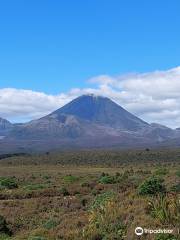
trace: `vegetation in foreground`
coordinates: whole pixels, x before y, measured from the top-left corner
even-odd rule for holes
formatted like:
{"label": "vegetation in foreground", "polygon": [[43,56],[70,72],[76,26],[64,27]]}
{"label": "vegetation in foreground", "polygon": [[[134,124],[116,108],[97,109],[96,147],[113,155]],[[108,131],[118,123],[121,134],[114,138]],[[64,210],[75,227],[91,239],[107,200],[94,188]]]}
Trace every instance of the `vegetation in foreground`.
{"label": "vegetation in foreground", "polygon": [[[44,155],[26,156],[14,156],[0,161],[0,240],[56,240],[60,239],[67,240],[130,240],[138,239],[157,240],[175,240],[179,239],[177,230],[180,226],[180,166],[178,158],[173,155],[170,162],[170,154],[163,161],[164,151],[141,151],[131,152],[127,151],[121,152],[118,159],[118,152],[96,152],[80,152],[75,154],[71,153],[48,153]],[[175,229],[173,234],[144,234],[140,238],[135,235],[134,231],[137,226],[154,229],[164,228],[171,229]],[[104,155],[105,162],[102,161]],[[125,156],[124,160],[121,156]]]}

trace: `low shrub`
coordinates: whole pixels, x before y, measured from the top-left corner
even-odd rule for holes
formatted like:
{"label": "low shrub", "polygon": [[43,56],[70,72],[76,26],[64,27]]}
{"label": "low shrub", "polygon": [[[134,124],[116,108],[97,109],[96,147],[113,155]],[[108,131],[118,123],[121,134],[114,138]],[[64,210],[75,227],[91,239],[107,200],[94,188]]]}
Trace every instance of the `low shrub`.
{"label": "low shrub", "polygon": [[164,224],[168,223],[167,224],[171,222],[172,218],[171,212],[169,207],[170,205],[168,198],[167,198],[162,195],[161,195],[156,198],[154,198],[150,201],[149,202],[149,212],[151,216],[159,220],[160,222],[160,223]]}
{"label": "low shrub", "polygon": [[177,227],[180,221],[180,204],[179,200],[177,196],[161,195],[158,196],[153,198],[149,201],[148,206],[148,213],[153,217],[157,219],[161,224],[166,225],[172,224]]}
{"label": "low shrub", "polygon": [[156,175],[160,175],[159,176],[168,174],[169,170],[168,172],[168,169],[164,168],[158,168],[155,172]]}
{"label": "low shrub", "polygon": [[49,175],[44,175],[42,178],[47,180],[51,178],[51,176]]}
{"label": "low shrub", "polygon": [[43,227],[48,230],[55,228],[57,226],[57,222],[53,220],[49,220],[43,224]]}
{"label": "low shrub", "polygon": [[91,206],[91,209],[96,209],[100,208],[100,207],[105,205],[105,203],[115,198],[115,193],[111,191],[106,191],[108,192],[105,192],[101,194],[97,195],[93,202]]}
{"label": "low shrub", "polygon": [[138,191],[140,195],[156,195],[161,193],[165,193],[166,191],[166,189],[164,185],[163,184],[164,180],[160,178],[158,178],[154,176],[152,177],[151,177],[147,179],[139,186]]}
{"label": "low shrub", "polygon": [[69,196],[70,194],[66,188],[64,187],[63,186],[60,190],[60,193],[64,196]]}
{"label": "low shrub", "polygon": [[6,234],[0,234],[0,240],[10,240],[10,236]]}
{"label": "low shrub", "polygon": [[96,240],[106,240],[113,239],[124,240],[126,237],[126,227],[123,223],[119,212],[120,206],[119,208],[119,203],[115,198],[111,196],[111,193],[105,194],[100,196],[102,197],[97,200],[96,198],[96,203],[93,209],[90,211],[89,216],[89,223],[83,230],[83,239]]}
{"label": "low shrub", "polygon": [[14,178],[10,178],[0,177],[0,189],[5,189],[3,188],[12,189],[18,188],[18,185],[15,179]]}
{"label": "low shrub", "polygon": [[158,234],[155,239],[156,240],[178,240],[178,238],[170,234]]}
{"label": "low shrub", "polygon": [[178,193],[180,193],[180,183],[179,183],[175,185],[173,185],[170,189],[170,191]]}
{"label": "low shrub", "polygon": [[35,190],[39,190],[43,189],[48,188],[48,185],[46,184],[32,184],[24,186],[24,189],[27,190],[31,191]]}
{"label": "low shrub", "polygon": [[99,182],[99,183],[106,184],[112,184],[116,183],[116,181],[115,177],[107,175],[105,176],[100,177]]}
{"label": "low shrub", "polygon": [[36,236],[28,238],[28,240],[48,240],[46,238],[39,236]]}
{"label": "low shrub", "polygon": [[96,195],[100,194],[100,191],[96,189],[93,189],[91,193],[93,196],[98,196]]}
{"label": "low shrub", "polygon": [[76,182],[79,178],[75,176],[71,175],[68,175],[63,178],[63,180],[67,183],[71,183]]}
{"label": "low shrub", "polygon": [[8,227],[6,220],[3,216],[0,215],[0,234],[2,235],[3,234],[7,235],[11,235],[11,232]]}
{"label": "low shrub", "polygon": [[180,177],[180,169],[176,171],[176,176]]}

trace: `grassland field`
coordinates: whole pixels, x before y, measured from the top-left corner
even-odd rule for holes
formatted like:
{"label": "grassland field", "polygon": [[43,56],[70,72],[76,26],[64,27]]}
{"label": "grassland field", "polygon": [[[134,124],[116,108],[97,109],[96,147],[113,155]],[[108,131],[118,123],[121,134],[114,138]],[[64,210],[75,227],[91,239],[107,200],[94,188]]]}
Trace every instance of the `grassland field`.
{"label": "grassland field", "polygon": [[[0,240],[6,240],[97,240],[134,240],[138,239],[157,240],[175,240],[180,239],[178,232],[180,225],[180,149],[144,149],[135,151],[128,150],[120,151],[114,150],[104,151],[102,150],[70,152],[58,152],[41,154],[10,156],[4,158],[0,160]],[[140,237],[135,235],[134,231],[137,226],[153,229],[173,229],[173,234],[144,234]]]}

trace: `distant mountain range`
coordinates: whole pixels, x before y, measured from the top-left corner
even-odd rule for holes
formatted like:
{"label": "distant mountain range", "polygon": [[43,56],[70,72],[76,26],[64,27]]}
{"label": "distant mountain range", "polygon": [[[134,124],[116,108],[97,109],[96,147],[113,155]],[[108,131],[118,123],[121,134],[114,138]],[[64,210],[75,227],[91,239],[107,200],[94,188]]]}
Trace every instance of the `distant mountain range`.
{"label": "distant mountain range", "polygon": [[133,115],[117,104],[106,97],[91,95],[84,95],[75,99],[61,108],[42,118],[21,124],[13,124],[4,119],[0,118],[0,153],[15,152],[47,151],[60,149],[89,148],[132,148],[147,147],[170,146],[180,146],[180,129],[173,130],[167,127],[156,123],[150,124]]}

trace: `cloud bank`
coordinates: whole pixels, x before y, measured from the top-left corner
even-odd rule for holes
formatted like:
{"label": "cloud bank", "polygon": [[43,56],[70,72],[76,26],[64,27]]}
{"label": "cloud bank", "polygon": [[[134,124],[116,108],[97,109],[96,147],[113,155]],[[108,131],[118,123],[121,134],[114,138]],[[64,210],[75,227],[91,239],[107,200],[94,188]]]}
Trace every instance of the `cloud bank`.
{"label": "cloud bank", "polygon": [[180,127],[180,66],[166,71],[158,71],[146,73],[134,73],[125,75],[115,76],[102,75],[89,79],[88,82],[91,87],[82,89],[76,88],[71,89],[69,92],[56,95],[49,95],[41,92],[37,92],[29,90],[9,88],[0,89],[0,117],[8,119],[14,122],[23,122],[42,117],[43,116],[57,109],[70,101],[80,95],[92,93],[105,96],[110,98],[129,111],[148,122],[157,122],[161,124],[169,126],[173,128]]}

